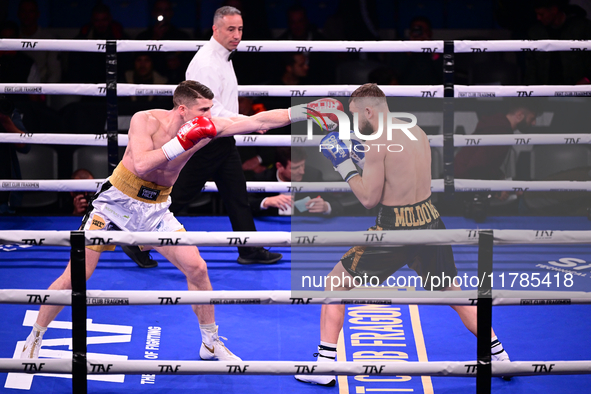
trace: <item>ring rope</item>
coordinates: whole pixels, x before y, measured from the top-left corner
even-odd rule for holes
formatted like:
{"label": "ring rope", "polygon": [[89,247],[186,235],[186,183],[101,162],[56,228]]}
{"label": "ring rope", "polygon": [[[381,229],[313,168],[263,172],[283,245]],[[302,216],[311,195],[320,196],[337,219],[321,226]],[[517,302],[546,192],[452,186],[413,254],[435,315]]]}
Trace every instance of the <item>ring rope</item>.
{"label": "ring rope", "polygon": [[[518,97],[591,97],[591,85],[556,85],[550,86],[534,85],[515,85],[511,86],[489,85],[454,85],[454,98]],[[238,90],[238,96],[265,96],[283,97],[340,96],[349,96],[359,85],[239,85]],[[34,83],[1,83],[0,90],[6,94],[35,94],[46,95],[69,94],[87,96],[106,96],[106,84]],[[397,85],[395,86],[380,86],[386,96],[436,98],[443,98],[444,85]],[[135,84],[117,83],[117,96],[172,96],[177,85]]]}
{"label": "ring rope", "polygon": [[[211,362],[176,360],[109,360],[89,357],[87,361],[87,373],[94,375],[120,374],[197,375],[224,375],[228,374],[251,375],[292,375],[305,373],[307,375],[374,375],[389,376],[394,375],[475,377],[478,363],[474,360],[457,362],[390,362],[368,361],[323,363],[300,361],[263,361]],[[591,374],[591,360],[580,361],[530,361],[508,362],[494,361],[490,363],[493,376],[561,375],[578,374]],[[68,359],[44,359],[26,360],[2,358],[0,362],[0,372],[31,372],[31,363],[35,366],[37,372],[41,370],[45,373],[72,373],[72,362]]]}
{"label": "ring rope", "polygon": [[[234,232],[200,232],[196,231],[180,232],[137,232],[96,230],[90,231],[83,231],[86,245],[150,245],[157,246],[180,245],[215,246],[274,246],[279,247],[300,246],[305,247],[324,246],[349,246],[353,245],[368,246],[433,245],[478,245],[479,230],[467,229],[423,230],[419,232],[413,230],[379,231],[326,231],[287,232],[277,231]],[[496,230],[490,230],[493,234],[494,245],[539,244],[543,245],[554,244],[591,244],[591,230],[572,230],[566,231],[544,230]],[[54,231],[4,230],[0,232],[0,244],[44,245],[49,246],[70,246],[70,231]]]}
{"label": "ring rope", "polygon": [[[454,135],[454,147],[491,146],[502,146],[513,145],[517,146],[532,145],[576,145],[591,144],[591,134],[531,134],[483,135]],[[107,134],[69,134],[23,133],[19,135],[15,133],[0,134],[0,143],[17,143],[61,145],[107,146]],[[269,146],[273,147],[284,146],[318,147],[321,140],[324,136],[316,136],[309,138],[305,135],[240,135],[234,136],[237,146]],[[443,135],[427,135],[431,147],[443,147]],[[118,134],[118,146],[128,146],[128,134]],[[373,148],[368,142],[369,149]]]}
{"label": "ring rope", "polygon": [[[421,41],[305,41],[287,40],[283,41],[273,40],[240,41],[237,50],[243,52],[422,52],[443,53],[444,40]],[[452,40],[454,47],[454,53],[492,52],[560,51],[591,50],[591,41],[585,40]],[[0,48],[4,50],[23,51],[51,51],[106,52],[106,40],[45,39],[0,39]],[[201,40],[186,40],[182,41],[160,40],[116,40],[117,52],[142,52],[197,51],[209,41]]]}
{"label": "ring rope", "polygon": [[[86,290],[86,304],[90,306],[135,305],[239,305],[245,304],[264,305],[316,305],[331,304],[362,305],[367,304],[392,305],[477,305],[478,290],[448,291],[410,291],[398,292],[396,288],[362,287],[351,291],[328,291],[329,296],[318,296],[310,297],[312,291],[298,291],[294,292],[287,290],[249,291],[120,291]],[[493,306],[591,304],[591,292],[574,291],[492,290]],[[6,289],[0,291],[0,304],[72,305],[71,290]],[[365,291],[364,295],[355,296],[356,291]],[[376,295],[368,296],[367,291],[376,291]],[[322,291],[313,291],[320,295],[327,293]],[[383,296],[387,292],[388,296]]]}
{"label": "ring rope", "polygon": [[[569,191],[591,191],[591,181],[528,181],[455,179],[455,192],[462,192],[533,191],[558,191],[562,192]],[[69,179],[61,180],[8,180],[0,180],[0,191],[49,191],[60,192],[75,191],[96,192],[97,188],[106,179],[78,180]],[[339,192],[352,192],[347,182],[297,182],[299,183],[264,181],[247,181],[247,192],[256,193],[291,193],[295,192],[306,193]],[[431,184],[431,192],[444,192],[444,179],[432,179]],[[218,192],[215,182],[207,181],[201,192]]]}

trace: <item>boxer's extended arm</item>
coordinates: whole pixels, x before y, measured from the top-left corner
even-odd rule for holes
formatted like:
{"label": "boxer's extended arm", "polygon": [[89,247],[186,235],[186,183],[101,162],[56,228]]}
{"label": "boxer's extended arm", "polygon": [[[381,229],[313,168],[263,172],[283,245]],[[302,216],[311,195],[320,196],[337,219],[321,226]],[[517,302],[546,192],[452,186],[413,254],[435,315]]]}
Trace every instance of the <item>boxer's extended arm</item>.
{"label": "boxer's extended arm", "polygon": [[320,120],[321,127],[326,131],[334,130],[338,124],[333,114],[323,112],[324,108],[338,109],[342,111],[343,107],[339,101],[331,98],[327,98],[317,100],[307,104],[303,104],[286,109],[280,109],[264,111],[252,116],[238,119],[234,118],[224,120],[218,123],[218,118],[214,118],[218,132],[217,136],[230,136],[240,134],[245,134],[251,132],[258,132],[262,133],[270,129],[279,128],[293,123],[307,120],[311,117],[315,117]]}
{"label": "boxer's extended arm", "polygon": [[228,119],[230,118],[213,118],[213,121],[216,126],[217,132],[217,137],[224,137],[272,129],[281,127],[291,124],[287,109],[277,109],[273,110],[265,111],[249,117]]}

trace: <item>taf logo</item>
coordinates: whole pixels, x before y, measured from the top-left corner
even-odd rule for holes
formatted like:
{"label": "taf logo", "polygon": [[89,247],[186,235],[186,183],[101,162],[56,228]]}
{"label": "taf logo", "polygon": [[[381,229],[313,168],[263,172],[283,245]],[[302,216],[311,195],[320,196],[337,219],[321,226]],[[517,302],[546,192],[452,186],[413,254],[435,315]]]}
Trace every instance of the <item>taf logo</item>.
{"label": "taf logo", "polygon": [[28,303],[31,304],[45,304],[50,295],[45,295],[42,297],[41,295],[37,294],[27,294],[27,295],[29,298]]}
{"label": "taf logo", "polygon": [[22,41],[21,40],[22,48],[35,48],[38,43],[39,42]]}
{"label": "taf logo", "polygon": [[307,299],[301,298],[290,298],[291,302],[292,305],[297,304],[309,304],[312,299],[313,298],[305,298]]}
{"label": "taf logo", "polygon": [[160,301],[160,305],[177,305],[181,297],[175,297],[175,299],[174,299],[171,297],[158,297],[158,298]]}

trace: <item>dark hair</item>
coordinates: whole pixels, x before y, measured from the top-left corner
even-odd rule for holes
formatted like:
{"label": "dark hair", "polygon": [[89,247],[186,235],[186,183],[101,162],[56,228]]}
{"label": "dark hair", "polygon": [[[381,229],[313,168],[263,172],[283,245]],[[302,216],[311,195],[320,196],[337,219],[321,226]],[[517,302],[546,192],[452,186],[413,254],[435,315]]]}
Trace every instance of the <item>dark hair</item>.
{"label": "dark hair", "polygon": [[569,0],[534,0],[533,3],[533,7],[534,9],[543,8],[557,7],[559,11],[565,11],[567,8],[569,4]]}
{"label": "dark hair", "polygon": [[288,15],[295,12],[303,12],[307,19],[307,9],[302,5],[297,3],[288,8],[287,12],[287,16]]}
{"label": "dark hair", "polygon": [[92,15],[99,13],[105,13],[109,15],[111,15],[111,12],[109,7],[105,4],[99,3],[94,6],[92,10]]}
{"label": "dark hair", "polygon": [[18,38],[19,34],[19,25],[15,22],[11,20],[7,20],[5,21],[0,23],[0,31],[3,30],[10,30],[14,31],[14,37],[1,37],[4,38]]}
{"label": "dark hair", "polygon": [[88,170],[84,168],[80,168],[73,173],[71,177],[73,179],[94,179],[94,177],[92,173]]}
{"label": "dark hair", "polygon": [[514,113],[519,110],[526,110],[535,114],[536,117],[541,115],[544,111],[544,106],[541,100],[537,98],[525,98],[509,97],[505,97],[503,100],[500,108],[505,111],[505,114],[510,114]]}
{"label": "dark hair", "polygon": [[215,25],[217,21],[228,15],[241,15],[241,11],[234,7],[230,6],[225,6],[218,8],[215,12],[213,20],[213,24]]}
{"label": "dark hair", "polygon": [[38,4],[37,0],[20,0],[18,7],[20,10],[20,7],[27,3],[29,3],[33,5],[38,9]]}
{"label": "dark hair", "polygon": [[416,16],[414,17],[413,17],[409,25],[411,25],[416,22],[422,22],[426,24],[429,30],[432,30],[432,24],[430,20],[427,17],[423,16]]}
{"label": "dark hair", "polygon": [[174,109],[180,105],[190,105],[189,101],[190,102],[199,99],[203,98],[211,100],[214,98],[213,92],[206,86],[196,81],[191,80],[187,80],[180,83],[175,90],[173,96],[173,101]]}
{"label": "dark hair", "polygon": [[288,66],[292,66],[295,65],[296,61],[296,56],[300,55],[301,56],[305,56],[304,54],[296,52],[290,52],[288,53],[284,53],[281,57],[282,62],[283,66],[283,70],[285,70]]}
{"label": "dark hair", "polygon": [[349,99],[349,103],[357,100],[363,98],[377,98],[379,102],[385,101],[386,96],[383,91],[379,88],[377,84],[373,83],[367,83],[362,85],[354,91],[351,95]]}
{"label": "dark hair", "polygon": [[299,147],[280,147],[276,148],[275,157],[277,162],[281,163],[282,166],[286,167],[290,161],[296,163],[306,159],[307,156],[305,151]]}

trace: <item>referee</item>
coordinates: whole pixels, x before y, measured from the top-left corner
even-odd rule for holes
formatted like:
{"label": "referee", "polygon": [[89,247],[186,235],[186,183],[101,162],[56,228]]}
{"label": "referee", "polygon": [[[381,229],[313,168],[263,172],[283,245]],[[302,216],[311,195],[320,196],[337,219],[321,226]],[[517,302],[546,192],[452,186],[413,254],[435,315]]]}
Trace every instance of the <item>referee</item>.
{"label": "referee", "polygon": [[[171,195],[172,203],[170,210],[176,215],[200,193],[206,181],[213,178],[220,193],[231,222],[234,231],[256,231],[247,195],[246,182],[239,153],[234,138],[225,138],[212,141],[192,157],[181,172]],[[239,117],[238,110],[238,85],[231,59],[234,52],[241,40],[243,25],[241,12],[232,6],[225,6],[216,10],[213,21],[213,37],[196,54],[187,68],[186,79],[198,81],[211,89],[215,95],[211,112],[213,117]],[[238,262],[242,264],[270,264],[275,263],[282,258],[282,254],[270,252],[262,247],[239,247]]]}

